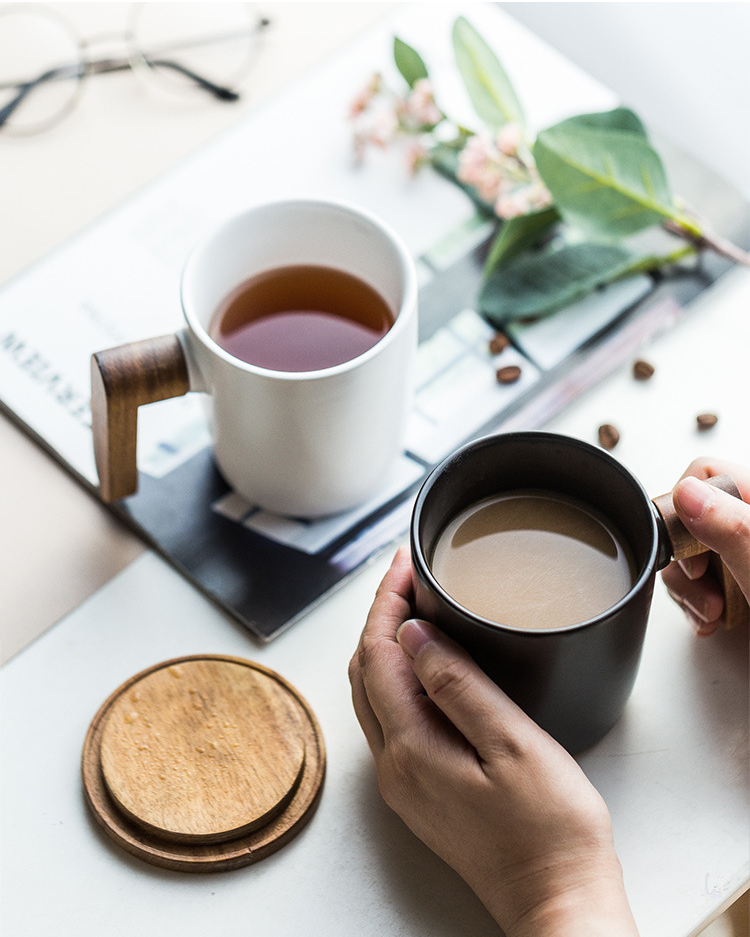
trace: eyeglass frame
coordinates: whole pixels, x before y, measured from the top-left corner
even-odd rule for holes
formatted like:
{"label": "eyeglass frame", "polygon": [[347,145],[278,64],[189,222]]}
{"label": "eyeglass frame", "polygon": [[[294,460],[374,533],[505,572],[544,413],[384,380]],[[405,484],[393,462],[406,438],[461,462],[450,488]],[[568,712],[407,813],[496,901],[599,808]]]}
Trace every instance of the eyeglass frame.
{"label": "eyeglass frame", "polygon": [[[121,32],[85,38],[80,37],[68,19],[52,8],[35,4],[35,12],[55,21],[69,36],[78,52],[79,61],[50,69],[32,80],[1,84],[0,88],[18,87],[18,94],[0,109],[0,132],[15,136],[30,136],[54,127],[74,110],[83,92],[85,79],[91,75],[112,73],[129,70],[137,73],[140,68],[168,68],[176,71],[188,78],[199,88],[221,101],[232,102],[240,100],[240,93],[234,89],[214,82],[172,59],[154,58],[164,52],[173,51],[240,38],[246,34],[239,32],[210,37],[175,47],[169,47],[149,53],[134,46],[133,51],[127,56],[92,59],[86,57],[87,50],[99,43],[118,40],[126,44],[135,42],[135,26],[131,25]],[[73,80],[78,82],[77,89],[67,103],[49,119],[29,129],[21,129],[5,126],[8,120],[29,94],[48,81]],[[272,20],[259,14],[254,24],[246,33],[247,37],[260,36],[270,25]],[[27,4],[14,3],[0,6],[0,17],[15,8],[28,10]],[[132,3],[131,10],[135,13],[144,3]]]}

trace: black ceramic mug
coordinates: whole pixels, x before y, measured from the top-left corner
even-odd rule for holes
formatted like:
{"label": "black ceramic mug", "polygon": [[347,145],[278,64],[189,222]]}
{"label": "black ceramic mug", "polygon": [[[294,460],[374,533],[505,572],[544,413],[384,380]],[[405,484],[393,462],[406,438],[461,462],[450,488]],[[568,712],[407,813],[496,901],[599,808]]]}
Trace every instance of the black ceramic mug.
{"label": "black ceramic mug", "polygon": [[[707,550],[688,535],[671,508],[671,495],[651,500],[638,480],[608,452],[577,439],[541,432],[491,435],[468,444],[444,460],[426,479],[417,497],[411,523],[411,544],[415,589],[415,613],[432,622],[466,649],[485,672],[543,728],[571,752],[580,752],[602,738],[618,720],[631,693],[637,675],[657,570],[667,565],[673,556],[680,558]],[[530,489],[571,498],[609,520],[626,542],[633,560],[632,585],[624,596],[604,612],[578,624],[532,630],[500,624],[466,609],[449,594],[432,573],[431,563],[436,542],[450,520],[474,503],[501,494]],[[739,496],[730,478],[711,481]]]}

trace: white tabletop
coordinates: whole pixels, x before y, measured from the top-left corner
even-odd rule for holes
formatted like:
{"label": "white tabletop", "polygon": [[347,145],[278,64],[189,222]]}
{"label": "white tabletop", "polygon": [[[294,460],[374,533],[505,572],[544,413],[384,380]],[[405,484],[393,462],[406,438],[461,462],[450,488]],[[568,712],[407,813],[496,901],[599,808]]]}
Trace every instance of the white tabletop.
{"label": "white tabletop", "polygon": [[[263,649],[118,525],[58,467],[5,420],[0,425],[3,453],[2,540],[8,601],[1,625],[6,663],[2,671],[2,924],[13,935],[129,933],[160,930],[188,935],[245,926],[270,934],[492,934],[498,929],[461,881],[412,836],[380,800],[372,765],[349,702],[346,665],[389,556],[380,557],[287,633]],[[125,855],[100,833],[86,811],[80,787],[79,755],[87,726],[103,700],[125,679],[160,660],[191,653],[224,653],[250,657],[283,673],[306,696],[322,724],[330,766],[319,810],[306,830],[276,856],[238,872],[196,876],[160,871]],[[633,909],[643,937],[690,937],[748,885],[747,634],[733,633],[698,642],[658,582],[639,679],[622,721],[580,762],[609,804]],[[125,76],[93,82],[79,111],[53,134],[0,149],[0,160],[26,185],[7,194],[19,224],[10,250],[2,254],[3,279],[24,267],[290,81],[311,63],[390,10],[391,4],[271,4],[276,25],[255,93],[231,118],[214,110],[183,114],[168,124],[131,91]],[[637,383],[626,364],[546,428],[594,441],[601,422],[618,425],[622,437],[616,453],[654,495],[670,489],[690,459],[702,453],[750,462],[747,410],[750,274],[737,272],[706,292],[680,324],[642,351],[657,368],[652,382]],[[119,4],[59,4],[91,33],[122,12]],[[694,415],[711,409],[720,417],[711,433],[697,434]]]}

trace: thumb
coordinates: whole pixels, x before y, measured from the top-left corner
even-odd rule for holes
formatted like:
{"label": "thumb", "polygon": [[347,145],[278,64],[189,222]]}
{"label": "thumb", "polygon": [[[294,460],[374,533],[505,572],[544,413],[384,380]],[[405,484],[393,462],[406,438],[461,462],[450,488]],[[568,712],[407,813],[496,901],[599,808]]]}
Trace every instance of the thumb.
{"label": "thumb", "polygon": [[750,505],[692,476],[688,476],[679,482],[673,493],[674,506],[680,518],[692,536],[721,556],[746,598],[750,599]]}

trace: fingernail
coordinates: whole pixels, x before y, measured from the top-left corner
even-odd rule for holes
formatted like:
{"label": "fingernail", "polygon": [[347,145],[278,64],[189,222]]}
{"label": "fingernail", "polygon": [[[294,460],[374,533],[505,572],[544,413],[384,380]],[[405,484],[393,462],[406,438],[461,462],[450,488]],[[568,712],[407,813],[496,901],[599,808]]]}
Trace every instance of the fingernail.
{"label": "fingernail", "polygon": [[679,483],[675,489],[673,497],[676,507],[685,515],[691,519],[697,519],[701,517],[708,501],[712,495],[712,489],[706,484],[693,476],[688,476]]}
{"label": "fingernail", "polygon": [[698,619],[690,619],[695,633],[698,637],[705,637],[715,633],[718,629],[720,623],[716,621],[710,622],[705,622]]}
{"label": "fingernail", "polygon": [[708,618],[691,604],[683,599],[679,599],[678,602],[682,608],[695,634],[700,637],[711,635],[719,628],[720,622],[716,616]]}
{"label": "fingernail", "polygon": [[409,546],[403,545],[397,549],[395,553],[392,561],[392,565],[395,565],[401,562],[409,553]]}
{"label": "fingernail", "polygon": [[435,638],[434,630],[428,623],[420,620],[411,619],[404,622],[397,631],[396,637],[399,644],[409,658],[415,659],[427,644],[431,643]]}
{"label": "fingernail", "polygon": [[683,599],[681,603],[684,610],[696,628],[708,623],[709,620],[707,616],[703,611],[698,609],[695,605]]}
{"label": "fingernail", "polygon": [[668,589],[667,591],[670,596],[682,610],[696,631],[703,625],[706,624],[706,619],[680,594]]}

